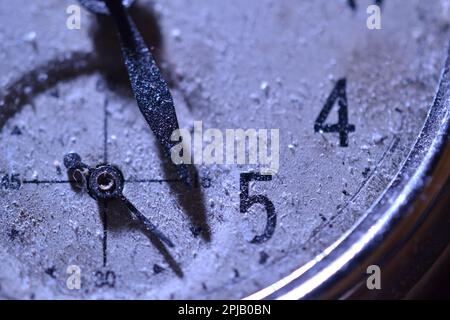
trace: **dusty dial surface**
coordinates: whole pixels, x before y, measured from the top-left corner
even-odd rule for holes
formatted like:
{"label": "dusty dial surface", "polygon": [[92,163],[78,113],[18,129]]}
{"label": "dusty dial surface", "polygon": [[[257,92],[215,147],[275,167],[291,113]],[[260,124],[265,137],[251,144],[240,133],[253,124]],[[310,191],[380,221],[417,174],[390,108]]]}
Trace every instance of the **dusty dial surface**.
{"label": "dusty dial surface", "polygon": [[[171,89],[180,126],[193,134],[200,129],[193,124],[201,121],[203,131],[214,128],[225,134],[227,129],[274,129],[279,131],[279,158],[273,175],[260,175],[261,164],[204,163],[195,165],[196,181],[190,189],[182,183],[139,112],[127,80],[111,23],[81,8],[81,29],[67,29],[67,8],[74,1],[1,1],[0,106],[0,298],[124,298],[157,299],[244,298],[274,283],[309,263],[354,227],[389,184],[410,152],[433,102],[448,50],[449,1],[379,1],[382,29],[368,29],[366,8],[374,1],[146,1],[137,1],[130,10]],[[175,244],[169,247],[143,228],[118,201],[98,202],[77,187],[64,165],[64,156],[75,151],[89,166],[114,165],[124,176],[123,194]],[[75,290],[68,285],[74,266],[80,271],[81,287]],[[258,200],[250,204],[245,201],[254,195]]]}

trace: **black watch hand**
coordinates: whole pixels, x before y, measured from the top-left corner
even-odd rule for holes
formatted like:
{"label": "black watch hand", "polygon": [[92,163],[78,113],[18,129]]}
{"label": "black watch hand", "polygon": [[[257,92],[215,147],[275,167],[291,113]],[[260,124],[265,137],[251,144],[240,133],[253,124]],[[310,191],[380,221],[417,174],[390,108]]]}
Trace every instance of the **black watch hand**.
{"label": "black watch hand", "polygon": [[[119,33],[122,52],[124,58],[132,88],[134,94],[139,108],[148,124],[162,146],[167,157],[171,157],[171,148],[179,143],[170,139],[173,132],[179,128],[177,117],[172,97],[167,84],[162,77],[154,59],[151,54],[133,21],[127,12],[121,0],[103,0],[103,3],[95,0],[79,0],[85,7],[98,13],[105,13],[104,11],[96,8],[101,8],[100,4],[105,4],[107,9],[114,20]],[[179,176],[187,185],[191,185],[191,181],[188,169],[184,163],[176,165]]]}

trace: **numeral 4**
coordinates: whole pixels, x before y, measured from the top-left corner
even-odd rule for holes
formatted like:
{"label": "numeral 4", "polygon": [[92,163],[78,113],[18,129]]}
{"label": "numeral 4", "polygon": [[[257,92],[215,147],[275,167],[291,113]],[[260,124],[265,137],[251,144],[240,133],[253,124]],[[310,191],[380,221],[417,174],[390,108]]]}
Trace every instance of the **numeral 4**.
{"label": "numeral 4", "polygon": [[[356,0],[347,0],[347,3],[349,7],[353,10],[356,10],[357,8]],[[380,6],[380,8],[383,4],[384,0],[376,0],[372,2],[375,3],[373,4]]]}

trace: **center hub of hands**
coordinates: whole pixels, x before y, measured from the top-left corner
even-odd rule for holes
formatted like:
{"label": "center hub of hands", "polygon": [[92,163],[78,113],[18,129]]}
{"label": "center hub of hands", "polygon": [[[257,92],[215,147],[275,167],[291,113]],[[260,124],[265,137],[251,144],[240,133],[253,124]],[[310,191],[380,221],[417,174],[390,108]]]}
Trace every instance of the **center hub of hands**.
{"label": "center hub of hands", "polygon": [[106,200],[121,197],[124,184],[124,180],[122,172],[118,168],[111,165],[101,165],[92,170],[89,176],[87,183],[89,193],[94,199],[99,200]]}

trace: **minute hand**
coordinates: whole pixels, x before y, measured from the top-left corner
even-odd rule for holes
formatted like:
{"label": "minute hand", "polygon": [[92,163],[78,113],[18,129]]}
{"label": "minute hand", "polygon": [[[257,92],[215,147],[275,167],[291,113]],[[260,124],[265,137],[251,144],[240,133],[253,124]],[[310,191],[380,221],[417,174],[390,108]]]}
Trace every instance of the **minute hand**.
{"label": "minute hand", "polygon": [[[179,127],[173,100],[166,81],[163,79],[155,61],[131,18],[122,4],[121,0],[104,0],[106,5],[116,24],[119,33],[123,57],[127,68],[132,89],[139,108],[145,119],[161,144],[167,156],[170,157],[170,151],[177,142],[171,141],[170,137],[175,130],[179,129]],[[185,183],[190,184],[188,171],[185,165],[177,165],[177,169],[180,176]]]}

